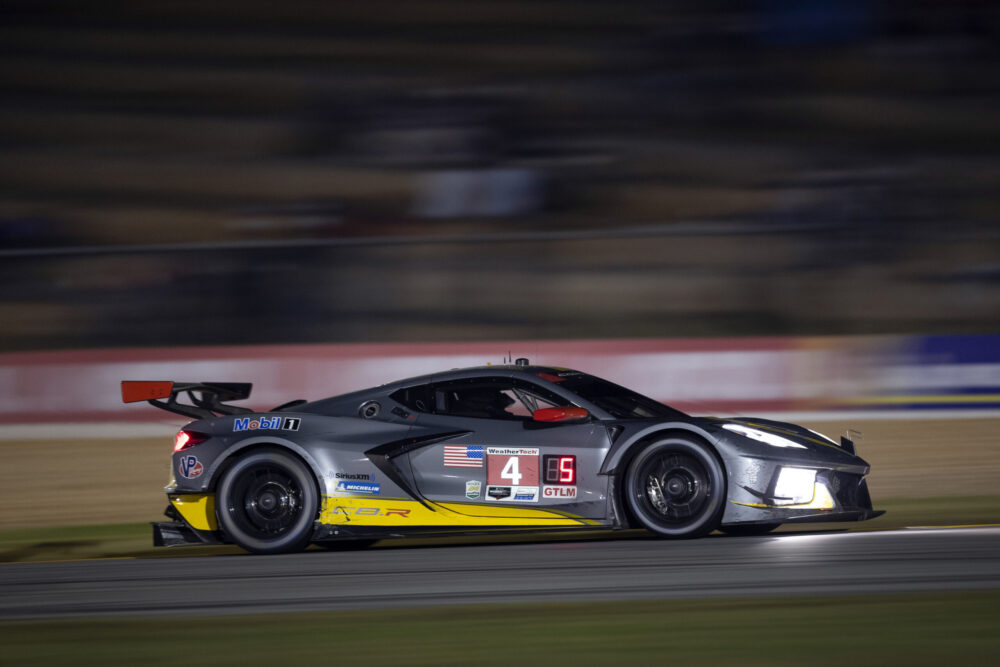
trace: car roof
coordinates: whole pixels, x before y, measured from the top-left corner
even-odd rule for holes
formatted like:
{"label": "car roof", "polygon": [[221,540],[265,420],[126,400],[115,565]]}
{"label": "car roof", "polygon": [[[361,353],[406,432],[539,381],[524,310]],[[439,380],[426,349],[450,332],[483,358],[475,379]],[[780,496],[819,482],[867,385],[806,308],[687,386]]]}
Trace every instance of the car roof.
{"label": "car roof", "polygon": [[297,407],[298,410],[309,411],[326,408],[344,402],[393,393],[398,389],[425,384],[490,376],[517,377],[535,382],[546,381],[545,374],[557,375],[570,373],[584,375],[580,372],[565,368],[549,366],[505,364],[459,368],[393,381],[388,383],[351,392],[319,399]]}
{"label": "car roof", "polygon": [[381,385],[380,389],[401,387],[445,381],[472,378],[491,375],[500,375],[508,377],[520,377],[536,380],[543,374],[557,375],[562,373],[583,374],[581,372],[566,368],[549,366],[529,365],[511,365],[488,365],[453,369],[404,379]]}

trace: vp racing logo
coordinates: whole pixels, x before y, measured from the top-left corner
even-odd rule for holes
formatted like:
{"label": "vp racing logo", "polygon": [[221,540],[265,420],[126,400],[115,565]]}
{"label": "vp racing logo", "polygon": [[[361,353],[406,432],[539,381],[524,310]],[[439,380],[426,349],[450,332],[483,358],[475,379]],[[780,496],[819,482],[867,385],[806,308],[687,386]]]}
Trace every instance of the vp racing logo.
{"label": "vp racing logo", "polygon": [[182,477],[189,479],[193,479],[202,475],[204,470],[202,463],[193,455],[188,455],[180,457],[178,465]]}

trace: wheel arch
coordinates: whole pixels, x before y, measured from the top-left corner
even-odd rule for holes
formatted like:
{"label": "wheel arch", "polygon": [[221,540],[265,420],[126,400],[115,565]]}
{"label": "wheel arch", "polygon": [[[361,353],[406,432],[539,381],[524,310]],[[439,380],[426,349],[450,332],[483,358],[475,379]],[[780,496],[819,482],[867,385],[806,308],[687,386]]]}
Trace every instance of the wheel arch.
{"label": "wheel arch", "polygon": [[251,452],[266,449],[281,449],[293,455],[304,463],[311,473],[320,499],[325,495],[325,488],[322,481],[323,476],[316,461],[304,448],[293,442],[285,439],[265,436],[244,440],[229,447],[218,457],[212,467],[208,490],[213,493],[217,491],[217,487],[225,472],[241,457]]}
{"label": "wheel arch", "polygon": [[604,462],[600,474],[620,476],[628,467],[635,455],[646,445],[656,440],[667,436],[676,435],[695,438],[708,446],[724,465],[724,459],[717,445],[717,440],[707,431],[697,426],[680,422],[652,426],[640,431],[618,446],[612,448]]}
{"label": "wheel arch", "polygon": [[612,450],[606,459],[601,474],[607,474],[613,477],[613,486],[615,491],[611,498],[616,516],[622,517],[627,528],[641,527],[624,497],[625,489],[625,474],[634,458],[649,444],[673,436],[680,436],[700,442],[714,455],[722,467],[723,475],[728,487],[728,469],[714,438],[706,430],[684,423],[658,425],[641,431],[625,442],[617,451]]}

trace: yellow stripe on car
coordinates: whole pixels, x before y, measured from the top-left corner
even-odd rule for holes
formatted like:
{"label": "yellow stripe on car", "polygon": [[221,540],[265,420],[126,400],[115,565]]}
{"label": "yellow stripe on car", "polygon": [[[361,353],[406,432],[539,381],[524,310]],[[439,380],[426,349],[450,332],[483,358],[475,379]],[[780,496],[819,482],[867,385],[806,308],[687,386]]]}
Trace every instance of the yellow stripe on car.
{"label": "yellow stripe on car", "polygon": [[[319,519],[321,524],[353,524],[369,526],[567,526],[593,525],[591,521],[541,509],[503,506],[492,507],[458,503],[430,503],[431,509],[419,502],[393,499],[324,496],[323,506]],[[476,514],[467,514],[472,509]]]}
{"label": "yellow stripe on car", "polygon": [[[370,526],[460,526],[464,525],[487,526],[566,526],[599,525],[599,522],[577,517],[564,512],[540,509],[503,506],[488,506],[460,503],[429,503],[433,510],[417,501],[392,498],[368,498],[324,496],[319,522],[323,524],[352,524]],[[214,531],[218,529],[215,511],[214,494],[171,494],[168,499],[191,527],[198,530]]]}
{"label": "yellow stripe on car", "polygon": [[215,503],[214,494],[176,494],[178,495],[167,495],[171,503],[189,525],[196,530],[215,531],[218,527],[215,512]]}

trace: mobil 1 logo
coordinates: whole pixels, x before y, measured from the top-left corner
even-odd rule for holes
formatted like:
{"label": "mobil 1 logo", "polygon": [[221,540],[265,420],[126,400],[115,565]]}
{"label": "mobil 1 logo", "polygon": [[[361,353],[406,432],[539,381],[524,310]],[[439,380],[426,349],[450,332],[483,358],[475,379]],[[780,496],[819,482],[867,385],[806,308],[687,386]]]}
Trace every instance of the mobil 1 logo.
{"label": "mobil 1 logo", "polygon": [[251,431],[262,429],[267,429],[297,431],[301,422],[300,418],[292,417],[270,416],[263,416],[259,417],[237,417],[234,421],[233,432]]}

